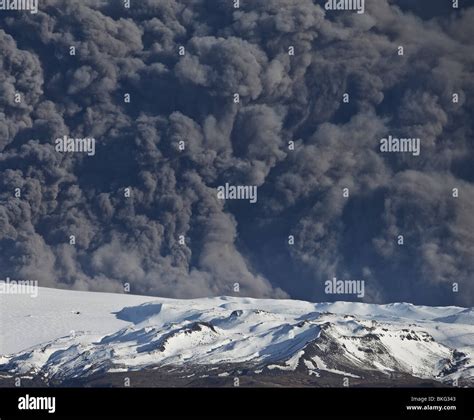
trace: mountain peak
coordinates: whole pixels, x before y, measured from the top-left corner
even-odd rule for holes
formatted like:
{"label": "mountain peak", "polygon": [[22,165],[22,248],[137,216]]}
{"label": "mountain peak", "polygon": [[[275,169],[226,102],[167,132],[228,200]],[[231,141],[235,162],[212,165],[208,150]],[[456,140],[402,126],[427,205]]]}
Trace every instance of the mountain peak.
{"label": "mountain peak", "polygon": [[5,375],[27,375],[33,372],[47,383],[60,383],[123,371],[140,372],[144,370],[169,369],[168,375],[178,375],[180,380],[204,369],[220,379],[237,372],[246,372],[258,381],[268,377],[289,378],[298,376],[304,383],[338,383],[337,377],[351,377],[361,383],[381,383],[394,375],[448,383],[457,378],[471,384],[474,379],[474,331],[472,308],[442,307],[421,307],[408,303],[396,303],[381,305],[348,302],[314,303],[284,300],[262,300],[233,297],[181,300],[93,293],[80,293],[48,289],[42,289],[35,300],[27,296],[8,296],[2,308],[2,316],[6,321],[20,323],[15,332],[7,331],[5,344],[0,353],[0,371]]}

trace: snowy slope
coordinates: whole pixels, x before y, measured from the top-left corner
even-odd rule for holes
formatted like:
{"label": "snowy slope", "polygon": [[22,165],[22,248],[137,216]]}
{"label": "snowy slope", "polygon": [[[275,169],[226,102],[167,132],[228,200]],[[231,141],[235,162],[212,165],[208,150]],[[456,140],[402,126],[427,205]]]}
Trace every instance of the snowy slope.
{"label": "snowy slope", "polygon": [[456,307],[423,307],[405,303],[382,305],[342,302],[317,304],[290,300],[262,300],[228,297],[188,300],[178,300],[137,296],[41,289],[36,299],[25,295],[0,295],[0,372],[15,374],[37,374],[47,379],[59,380],[84,377],[97,373],[136,370],[157,366],[217,366],[242,365],[254,372],[303,370],[316,377],[324,372],[360,378],[372,372],[390,375],[395,373],[444,381],[460,378],[470,381],[474,379],[474,328],[471,309]]}
{"label": "snowy slope", "polygon": [[126,306],[133,306],[152,301],[152,298],[137,296],[83,292],[71,292],[44,288],[40,288],[39,295],[36,299],[26,295],[0,295],[0,355],[18,352],[27,348],[65,336],[69,336],[72,330],[86,332],[91,335],[104,336],[130,324],[119,319],[112,314]]}

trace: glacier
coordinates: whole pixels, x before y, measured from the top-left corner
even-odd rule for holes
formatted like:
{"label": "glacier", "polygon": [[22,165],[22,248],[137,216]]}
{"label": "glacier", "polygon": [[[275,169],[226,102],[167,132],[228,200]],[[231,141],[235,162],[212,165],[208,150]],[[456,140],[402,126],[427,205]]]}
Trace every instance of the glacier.
{"label": "glacier", "polygon": [[285,384],[294,386],[311,384],[325,386],[339,383],[339,378],[350,378],[361,386],[377,384],[385,378],[395,386],[406,384],[406,378],[418,378],[442,385],[460,384],[471,387],[474,383],[474,313],[472,308],[418,306],[408,303],[395,303],[382,305],[351,302],[315,303],[291,300],[269,300],[234,297],[222,297],[185,300],[40,288],[37,299],[27,295],[0,295],[0,378],[18,377],[39,378],[46,384],[59,385],[79,379],[86,384],[88,378],[126,372],[152,372],[157,369],[169,375],[179,375],[183,378],[224,378],[246,375],[254,378],[265,377],[265,384],[271,387],[273,379],[281,385],[276,375],[285,375]]}

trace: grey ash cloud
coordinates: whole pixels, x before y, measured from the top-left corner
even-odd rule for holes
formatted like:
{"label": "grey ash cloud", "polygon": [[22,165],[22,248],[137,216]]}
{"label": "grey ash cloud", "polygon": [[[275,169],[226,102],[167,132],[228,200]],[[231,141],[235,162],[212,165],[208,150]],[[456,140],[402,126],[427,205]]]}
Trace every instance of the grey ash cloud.
{"label": "grey ash cloud", "polygon": [[[38,14],[1,13],[0,20],[0,270],[4,277],[38,279],[42,285],[89,290],[121,291],[124,282],[131,282],[133,292],[178,297],[232,294],[234,283],[239,283],[242,296],[326,300],[324,281],[331,278],[365,279],[367,301],[412,301],[416,303],[474,305],[474,172],[473,168],[474,8],[466,2],[456,11],[438,2],[367,1],[364,14],[325,12],[322,0],[242,0],[240,9],[233,9],[231,0],[141,0],[126,11],[119,1],[43,0]],[[421,137],[421,156],[379,154],[378,141],[389,134]],[[258,185],[260,198],[255,206],[217,200],[215,187],[226,183]],[[67,135],[97,139],[95,157],[54,152],[54,139]],[[177,151],[178,140],[186,141],[186,151]],[[396,244],[398,234],[405,235],[405,246]],[[131,93],[132,103],[124,104],[123,93]],[[451,293],[453,281],[459,283],[460,293]],[[123,190],[130,186],[133,196],[125,199]],[[287,246],[288,235],[295,236],[295,246]],[[459,104],[452,104],[452,93],[459,93]],[[350,93],[350,104],[341,102],[345,92]],[[350,198],[342,197],[342,188],[350,188]],[[76,235],[76,246],[69,245],[69,235]],[[16,187],[22,189],[21,199],[13,196]],[[459,188],[459,198],[452,198],[452,188]],[[399,45],[404,46],[404,57],[396,54]],[[186,48],[185,56],[177,55],[180,45]],[[240,105],[233,102],[234,93],[240,94]],[[15,103],[15,93],[21,93],[22,103]],[[295,141],[295,151],[287,149],[289,141]],[[186,245],[179,244],[179,235],[186,236]],[[287,54],[290,46],[295,47],[295,56]],[[73,44],[77,55],[68,55]]]}

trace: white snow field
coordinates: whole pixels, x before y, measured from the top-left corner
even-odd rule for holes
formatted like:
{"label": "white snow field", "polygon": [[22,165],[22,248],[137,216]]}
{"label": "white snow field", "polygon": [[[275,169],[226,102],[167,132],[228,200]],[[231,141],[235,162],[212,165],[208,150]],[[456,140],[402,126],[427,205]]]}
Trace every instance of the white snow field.
{"label": "white snow field", "polygon": [[70,291],[40,288],[36,298],[19,294],[0,295],[0,372],[12,374],[40,374],[46,378],[80,378],[99,372],[115,372],[162,366],[218,366],[241,364],[253,366],[256,374],[263,369],[289,371],[302,368],[316,377],[323,371],[358,377],[364,372],[376,372],[385,374],[402,373],[421,378],[449,381],[459,378],[474,382],[474,319],[472,309],[457,307],[428,307],[402,303],[383,305],[344,302],[328,303],[313,303],[290,300],[265,300],[231,297],[179,300],[128,295]]}

